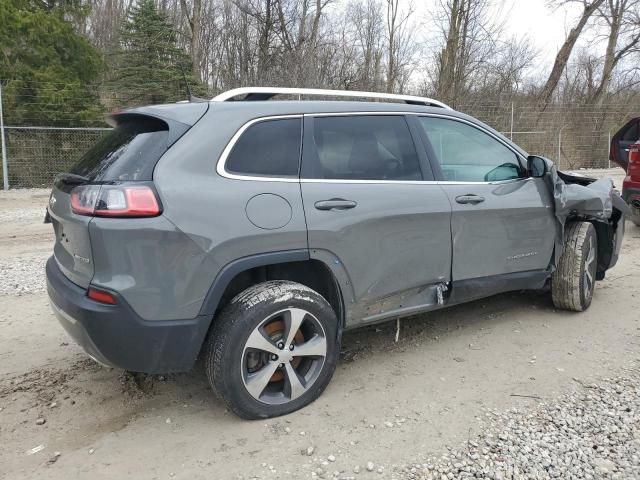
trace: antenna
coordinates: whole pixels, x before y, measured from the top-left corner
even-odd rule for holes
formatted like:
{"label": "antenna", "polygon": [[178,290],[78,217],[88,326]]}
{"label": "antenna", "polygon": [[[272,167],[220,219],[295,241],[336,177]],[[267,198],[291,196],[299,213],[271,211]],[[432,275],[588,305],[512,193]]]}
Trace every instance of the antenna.
{"label": "antenna", "polygon": [[202,98],[198,97],[192,95],[189,83],[187,79],[187,77],[185,73],[184,66],[180,63],[179,65],[184,81],[187,90],[188,96],[188,101],[191,103],[200,103],[207,102],[210,100]]}

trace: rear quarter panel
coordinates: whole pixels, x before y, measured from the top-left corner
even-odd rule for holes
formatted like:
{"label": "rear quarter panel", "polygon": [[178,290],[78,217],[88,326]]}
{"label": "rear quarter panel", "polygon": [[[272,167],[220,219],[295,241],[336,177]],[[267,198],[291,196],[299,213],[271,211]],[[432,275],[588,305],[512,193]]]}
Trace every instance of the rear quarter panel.
{"label": "rear quarter panel", "polygon": [[[250,119],[246,114],[224,104],[213,104],[206,115],[177,143],[160,160],[154,172],[154,181],[164,207],[163,217],[200,250],[200,261],[194,261],[190,272],[175,280],[189,285],[187,297],[183,298],[183,303],[192,302],[200,307],[217,274],[224,266],[237,259],[255,254],[307,248],[307,235],[299,182],[235,180],[220,176],[216,172],[216,164],[225,147],[235,132]],[[290,205],[291,212],[289,221],[282,228],[264,229],[256,226],[249,219],[246,212],[248,200],[262,194],[268,194],[280,196]],[[252,208],[263,208],[265,217],[270,216],[270,202],[254,204]]]}
{"label": "rear quarter panel", "polygon": [[178,320],[196,318],[207,289],[203,286],[210,277],[205,273],[213,268],[210,258],[189,238],[164,216],[152,218],[128,219],[94,218],[90,224],[89,229],[94,256],[95,273],[91,284],[118,291],[136,312],[145,320]]}

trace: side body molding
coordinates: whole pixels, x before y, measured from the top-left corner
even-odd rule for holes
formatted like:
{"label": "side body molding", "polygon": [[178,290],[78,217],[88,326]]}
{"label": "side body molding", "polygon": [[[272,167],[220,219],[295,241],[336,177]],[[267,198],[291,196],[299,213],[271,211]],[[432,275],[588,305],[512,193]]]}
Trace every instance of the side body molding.
{"label": "side body molding", "polygon": [[240,258],[235,260],[223,267],[215,278],[206,296],[200,311],[200,315],[213,315],[225,290],[233,278],[238,274],[249,269],[257,267],[282,263],[310,260],[310,255],[308,249],[296,249],[258,254]]}

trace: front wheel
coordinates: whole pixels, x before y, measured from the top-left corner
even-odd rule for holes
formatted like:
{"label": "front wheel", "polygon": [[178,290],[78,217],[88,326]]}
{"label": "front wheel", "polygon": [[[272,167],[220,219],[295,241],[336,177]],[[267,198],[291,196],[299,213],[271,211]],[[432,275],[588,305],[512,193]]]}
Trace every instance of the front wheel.
{"label": "front wheel", "polygon": [[333,309],[320,294],[303,285],[288,281],[269,281],[250,288],[239,294],[227,305],[216,319],[209,335],[205,360],[207,374],[211,385],[216,392],[238,416],[249,419],[274,417],[292,412],[309,404],[320,395],[329,382],[335,369],[339,352],[338,322]]}
{"label": "front wheel", "polygon": [[564,249],[552,278],[552,295],[554,305],[558,308],[575,311],[584,311],[590,306],[595,285],[597,265],[597,238],[594,226],[588,222],[575,222],[565,225]]}

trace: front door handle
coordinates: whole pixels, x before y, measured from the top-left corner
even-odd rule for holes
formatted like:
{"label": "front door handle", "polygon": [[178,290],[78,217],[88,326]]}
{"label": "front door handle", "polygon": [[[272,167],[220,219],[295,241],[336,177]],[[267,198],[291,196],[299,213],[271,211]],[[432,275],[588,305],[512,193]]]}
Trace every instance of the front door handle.
{"label": "front door handle", "polygon": [[472,194],[467,194],[469,195],[462,195],[455,198],[455,201],[460,204],[470,204],[474,205],[482,202],[486,199],[485,198],[481,196]]}
{"label": "front door handle", "polygon": [[316,209],[325,211],[332,210],[345,210],[354,208],[357,206],[357,202],[351,200],[347,200],[339,198],[332,198],[332,199],[314,202],[316,203],[314,205]]}

